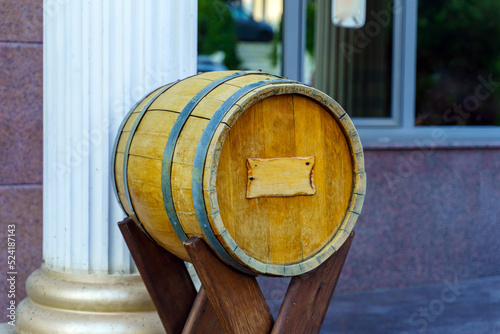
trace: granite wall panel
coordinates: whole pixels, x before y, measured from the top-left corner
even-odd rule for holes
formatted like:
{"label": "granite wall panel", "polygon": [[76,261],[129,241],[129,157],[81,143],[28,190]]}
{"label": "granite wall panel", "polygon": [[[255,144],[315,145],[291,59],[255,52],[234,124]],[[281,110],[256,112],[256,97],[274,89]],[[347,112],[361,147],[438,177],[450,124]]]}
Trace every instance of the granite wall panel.
{"label": "granite wall panel", "polygon": [[[498,249],[500,213],[500,149],[440,149],[429,151],[398,149],[394,150],[366,150],[365,155],[367,175],[367,193],[362,213],[354,229],[357,233],[336,291],[354,291],[419,285],[449,281],[500,275],[500,253]],[[287,286],[288,279],[259,278],[271,307],[278,307]]]}
{"label": "granite wall panel", "polygon": [[[0,307],[4,310],[9,304],[9,287],[6,280],[9,267],[7,263],[8,257],[8,225],[15,225],[15,256],[16,288],[15,297],[16,305],[26,297],[25,285],[27,277],[36,269],[40,267],[42,260],[42,111],[42,33],[43,27],[42,0],[5,0],[0,2],[0,156],[0,267],[3,279],[0,285]],[[5,312],[1,312],[0,323],[8,321]]]}
{"label": "granite wall panel", "polygon": [[42,42],[43,20],[42,10],[43,0],[2,0],[0,3],[0,20],[1,24],[0,35],[0,41],[4,42],[8,41],[17,42]]}
{"label": "granite wall panel", "polygon": [[[34,186],[0,186],[0,266],[2,278],[0,298],[0,305],[2,310],[9,305],[10,299],[8,296],[9,287],[6,278],[11,277],[6,273],[12,271],[17,272],[15,282],[16,290],[15,295],[16,305],[26,297],[25,283],[28,276],[35,270],[39,268],[42,262],[42,185]],[[10,269],[7,264],[9,254],[7,245],[8,225],[14,225],[15,233],[14,239],[15,239],[15,268]],[[5,311],[0,313],[0,323],[7,322]]]}
{"label": "granite wall panel", "polygon": [[29,184],[42,184],[42,158],[43,138],[42,131],[43,127],[42,116],[42,46],[38,44],[6,43],[0,43],[0,99],[1,103],[0,122],[0,162],[0,185]]}
{"label": "granite wall panel", "polygon": [[366,155],[368,187],[364,209],[356,228],[357,235],[344,274],[344,279],[338,287],[343,290],[355,290],[415,285],[454,279],[455,275],[460,279],[500,275],[500,252],[496,251],[499,235],[497,225],[499,218],[498,198],[500,198],[500,150],[454,150],[418,151],[425,154],[425,158],[412,160],[412,155],[416,157],[416,150],[382,151],[368,151]]}

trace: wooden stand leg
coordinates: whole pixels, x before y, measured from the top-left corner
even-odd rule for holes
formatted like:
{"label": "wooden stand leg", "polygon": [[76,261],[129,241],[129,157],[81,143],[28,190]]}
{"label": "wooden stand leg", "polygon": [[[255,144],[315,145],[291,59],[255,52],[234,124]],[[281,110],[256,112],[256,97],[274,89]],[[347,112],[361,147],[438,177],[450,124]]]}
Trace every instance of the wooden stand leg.
{"label": "wooden stand leg", "polygon": [[324,320],[336,286],[338,281],[351,245],[355,233],[351,231],[351,234],[339,250],[320,266],[311,272],[298,276],[293,277],[291,281],[281,307],[274,327],[271,333],[283,333],[310,334],[319,333]]}
{"label": "wooden stand leg", "polygon": [[273,325],[273,319],[268,306],[255,278],[255,277],[244,274],[228,266],[215,256],[203,240],[197,237],[192,237],[184,243],[187,251],[191,258],[192,262],[205,289],[209,300],[215,310],[220,322],[226,333],[237,334],[243,333],[254,334],[269,334]]}
{"label": "wooden stand leg", "polygon": [[201,287],[196,299],[191,310],[191,312],[187,320],[182,334],[219,334],[224,332],[224,331],[212,306],[207,297],[204,287]]}
{"label": "wooden stand leg", "polygon": [[273,319],[255,277],[244,274],[228,266],[215,256],[203,240],[197,237],[190,238],[184,244],[202,283],[206,290],[207,296],[214,309],[226,333],[238,333],[309,334],[319,333],[354,237],[353,231],[341,248],[319,267],[308,273],[292,278],[276,321],[273,328]]}
{"label": "wooden stand leg", "polygon": [[[169,334],[181,334],[185,324],[197,295],[196,291],[186,267],[183,261],[168,252],[161,247],[151,241],[140,229],[132,219],[128,218],[118,224],[129,249],[142,277],[148,291],[156,307],[164,327]],[[208,320],[204,321],[195,321],[191,327],[191,333],[211,333],[196,326],[200,325],[206,326]],[[204,309],[211,309],[211,305],[205,303]],[[216,324],[220,328],[217,318],[213,317],[211,321],[215,320]],[[213,310],[206,315],[213,314]]]}
{"label": "wooden stand leg", "polygon": [[216,334],[224,332],[231,334],[272,334],[314,334],[320,331],[354,236],[353,231],[342,247],[326,261],[313,271],[292,278],[276,321],[273,328],[273,318],[255,277],[244,274],[227,265],[216,257],[204,241],[198,237],[189,238],[184,244],[203,286],[197,294],[183,261],[179,259],[150,240],[129,217],[118,224],[166,330],[170,334]]}

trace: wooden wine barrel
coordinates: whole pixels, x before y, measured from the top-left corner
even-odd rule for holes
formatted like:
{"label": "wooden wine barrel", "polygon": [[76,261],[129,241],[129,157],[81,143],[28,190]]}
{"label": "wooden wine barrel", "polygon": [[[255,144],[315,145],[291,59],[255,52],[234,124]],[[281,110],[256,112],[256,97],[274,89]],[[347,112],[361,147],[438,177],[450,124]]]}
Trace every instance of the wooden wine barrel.
{"label": "wooden wine barrel", "polygon": [[181,258],[190,261],[182,242],[192,236],[201,236],[224,262],[245,273],[283,276],[299,275],[317,267],[341,246],[351,231],[361,210],[365,192],[366,179],[362,146],[357,133],[348,115],[334,100],[316,89],[294,81],[264,73],[224,71],[200,74],[159,88],[148,95],[133,108],[120,127],[113,155],[115,189],[123,208],[159,245]]}

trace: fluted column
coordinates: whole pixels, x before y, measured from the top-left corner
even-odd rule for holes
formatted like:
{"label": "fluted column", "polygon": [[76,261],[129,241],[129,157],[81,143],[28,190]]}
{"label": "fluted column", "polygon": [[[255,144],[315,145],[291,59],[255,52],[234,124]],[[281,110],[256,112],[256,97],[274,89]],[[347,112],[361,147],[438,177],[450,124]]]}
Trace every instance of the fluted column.
{"label": "fluted column", "polygon": [[118,127],[127,111],[147,93],[163,84],[194,74],[196,68],[197,0],[70,0],[44,0],[44,155],[43,262],[41,269],[33,273],[27,283],[28,298],[18,307],[18,333],[147,333],[164,332],[116,224],[124,215],[114,196],[110,180],[110,156]]}

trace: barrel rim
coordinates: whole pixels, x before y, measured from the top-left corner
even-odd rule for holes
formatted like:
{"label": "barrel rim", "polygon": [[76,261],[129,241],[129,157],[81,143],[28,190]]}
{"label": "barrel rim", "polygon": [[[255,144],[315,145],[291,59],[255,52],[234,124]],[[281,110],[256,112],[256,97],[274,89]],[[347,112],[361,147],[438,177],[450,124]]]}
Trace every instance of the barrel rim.
{"label": "barrel rim", "polygon": [[[290,82],[277,82],[253,89],[233,104],[232,108],[228,108],[222,122],[227,125],[221,129],[217,135],[215,130],[209,145],[214,148],[211,152],[207,152],[205,163],[209,161],[207,154],[211,154],[211,166],[203,165],[203,170],[208,169],[210,174],[203,173],[203,178],[208,177],[208,188],[201,191],[208,191],[210,203],[205,203],[206,209],[210,208],[211,214],[205,211],[206,216],[210,222],[211,231],[204,231],[205,235],[210,232],[218,243],[222,243],[229,249],[233,250],[232,257],[237,261],[253,271],[260,274],[282,276],[293,276],[302,274],[316,268],[334,253],[345,241],[354,227],[362,207],[366,186],[366,174],[364,170],[364,159],[356,159],[363,156],[363,151],[360,139],[351,120],[345,111],[335,100],[324,93],[312,87],[294,81]],[[284,94],[298,94],[315,100],[319,103],[330,113],[344,133],[351,155],[351,160],[353,164],[353,183],[350,200],[342,223],[329,242],[315,254],[301,262],[290,264],[271,264],[262,262],[248,255],[239,247],[223,224],[217,201],[216,181],[217,169],[222,147],[229,131],[243,112],[259,101],[270,96],[275,96]],[[193,186],[193,199],[195,194]]]}

